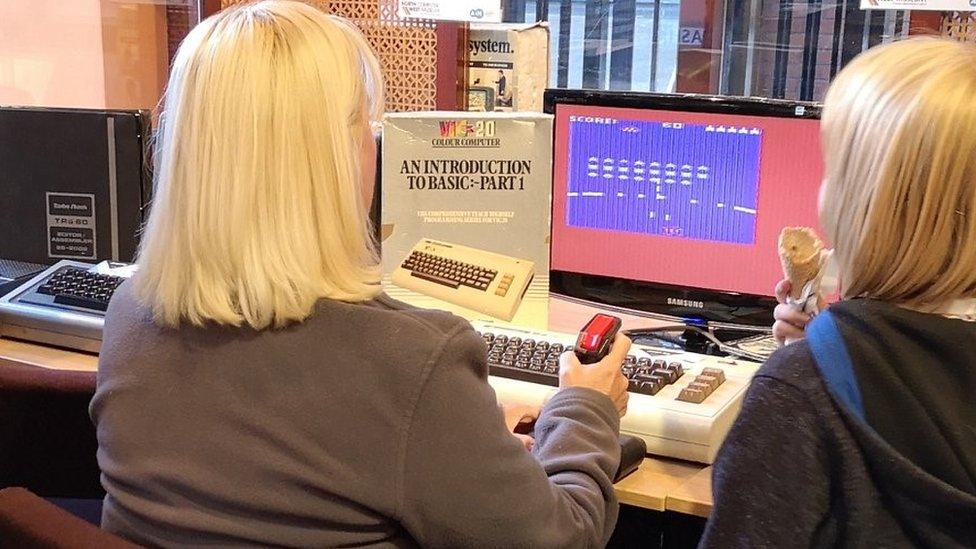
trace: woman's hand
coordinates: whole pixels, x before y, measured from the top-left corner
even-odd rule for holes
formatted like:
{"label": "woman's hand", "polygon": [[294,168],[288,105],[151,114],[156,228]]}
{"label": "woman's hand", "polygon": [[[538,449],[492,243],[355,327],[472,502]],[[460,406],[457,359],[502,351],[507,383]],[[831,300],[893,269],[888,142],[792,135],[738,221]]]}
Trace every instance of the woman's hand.
{"label": "woman's hand", "polygon": [[506,427],[515,437],[521,441],[526,450],[531,451],[534,444],[534,437],[516,432],[520,426],[525,426],[534,423],[540,414],[541,406],[519,405],[514,404],[510,405],[501,404],[501,407],[504,415]]}
{"label": "woman's hand", "polygon": [[594,364],[582,365],[572,351],[568,351],[560,356],[559,384],[560,388],[573,387],[584,387],[598,391],[610,397],[622,418],[626,414],[628,399],[628,381],[621,371],[621,367],[631,347],[631,340],[618,332],[610,351],[604,359]]}
{"label": "woman's hand", "polygon": [[773,335],[780,345],[805,338],[805,327],[811,321],[811,316],[802,312],[791,305],[787,304],[786,300],[792,289],[792,285],[788,279],[784,279],[776,285],[776,298],[779,303],[774,311]]}

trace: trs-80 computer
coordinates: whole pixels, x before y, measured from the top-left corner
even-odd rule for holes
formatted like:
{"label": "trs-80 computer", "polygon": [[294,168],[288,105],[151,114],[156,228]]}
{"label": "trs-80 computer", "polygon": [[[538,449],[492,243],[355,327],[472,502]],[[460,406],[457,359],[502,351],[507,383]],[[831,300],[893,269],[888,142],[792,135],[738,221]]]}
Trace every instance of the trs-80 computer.
{"label": "trs-80 computer", "polygon": [[398,286],[411,290],[505,320],[513,318],[534,275],[534,262],[469,247],[422,238],[392,274],[391,281]]}
{"label": "trs-80 computer", "polygon": [[[621,421],[621,432],[639,437],[646,441],[648,453],[704,463],[712,463],[740,408],[745,391],[759,364],[726,358],[634,345],[622,369],[629,380],[630,397],[627,414]],[[555,393],[558,382],[558,358],[561,353],[574,347],[575,335],[504,327],[488,322],[475,322],[475,327],[488,345],[490,381],[500,402],[534,404],[542,404]]]}
{"label": "trs-80 computer", "polygon": [[104,315],[114,291],[132,272],[131,268],[107,262],[97,265],[69,260],[61,260],[0,298],[0,336],[37,342],[91,352],[96,352],[100,349],[104,322]]}

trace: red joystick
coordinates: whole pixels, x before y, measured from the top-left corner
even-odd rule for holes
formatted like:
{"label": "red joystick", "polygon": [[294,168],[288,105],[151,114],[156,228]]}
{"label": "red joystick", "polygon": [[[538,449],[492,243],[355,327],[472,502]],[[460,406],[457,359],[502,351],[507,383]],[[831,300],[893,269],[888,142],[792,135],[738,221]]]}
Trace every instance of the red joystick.
{"label": "red joystick", "polygon": [[609,353],[614,339],[621,326],[622,322],[620,318],[604,314],[597,314],[589,321],[579,333],[574,350],[577,357],[582,364],[590,364],[598,362]]}

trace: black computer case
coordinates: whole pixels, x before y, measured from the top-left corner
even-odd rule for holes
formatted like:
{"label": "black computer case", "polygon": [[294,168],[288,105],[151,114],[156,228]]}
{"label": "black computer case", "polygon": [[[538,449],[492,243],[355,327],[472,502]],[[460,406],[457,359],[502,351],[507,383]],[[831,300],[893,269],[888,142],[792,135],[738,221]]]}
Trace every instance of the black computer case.
{"label": "black computer case", "polygon": [[135,255],[140,229],[147,211],[152,186],[149,160],[150,112],[143,110],[100,110],[52,108],[0,107],[0,258],[33,263],[51,264],[62,258],[93,262],[103,260],[131,261]]}

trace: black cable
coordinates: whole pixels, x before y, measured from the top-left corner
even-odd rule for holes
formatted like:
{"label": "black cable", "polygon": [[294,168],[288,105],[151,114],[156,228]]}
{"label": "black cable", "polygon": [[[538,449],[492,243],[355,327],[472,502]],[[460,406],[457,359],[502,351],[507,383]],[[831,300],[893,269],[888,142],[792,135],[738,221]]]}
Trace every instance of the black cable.
{"label": "black cable", "polygon": [[[665,341],[669,340],[652,334],[662,332],[670,332],[679,331],[684,332],[689,330],[697,333],[703,336],[710,342],[715,345],[717,349],[725,353],[750,360],[756,360],[763,362],[766,358],[751,352],[746,351],[727,344],[719,340],[712,332],[693,325],[668,325],[664,326],[650,328],[626,330],[621,333],[631,338],[639,337],[646,335],[656,337]],[[680,341],[672,341],[676,343],[680,343]]]}

